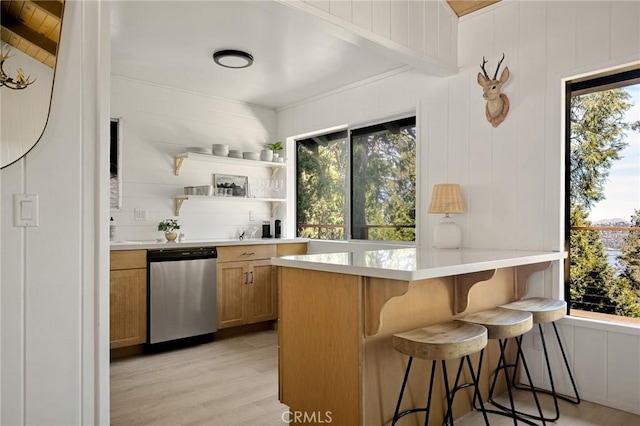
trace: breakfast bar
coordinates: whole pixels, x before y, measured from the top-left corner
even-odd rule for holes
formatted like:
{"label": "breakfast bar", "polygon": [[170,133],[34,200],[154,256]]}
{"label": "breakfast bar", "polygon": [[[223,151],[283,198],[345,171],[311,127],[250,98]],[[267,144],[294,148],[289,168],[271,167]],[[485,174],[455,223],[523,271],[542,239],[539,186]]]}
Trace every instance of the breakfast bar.
{"label": "breakfast bar", "polygon": [[[406,357],[393,350],[390,339],[393,334],[443,322],[520,299],[526,294],[529,277],[535,273],[548,270],[552,264],[566,259],[565,252],[479,249],[444,250],[420,248],[397,248],[393,249],[286,256],[272,259],[272,264],[278,266],[279,294],[279,378],[280,400],[290,408],[293,423],[299,422],[371,425],[390,424],[406,363]],[[427,398],[424,382],[428,376],[426,364],[418,362],[409,381],[403,407],[423,405]],[[458,398],[454,407],[454,416],[458,417],[471,409],[465,398]],[[441,415],[442,396],[436,386],[433,409],[436,423]],[[488,345],[487,365],[495,365],[497,345]],[[485,395],[490,369],[485,367],[481,373],[481,390]],[[408,418],[404,424],[424,424],[424,415]]]}

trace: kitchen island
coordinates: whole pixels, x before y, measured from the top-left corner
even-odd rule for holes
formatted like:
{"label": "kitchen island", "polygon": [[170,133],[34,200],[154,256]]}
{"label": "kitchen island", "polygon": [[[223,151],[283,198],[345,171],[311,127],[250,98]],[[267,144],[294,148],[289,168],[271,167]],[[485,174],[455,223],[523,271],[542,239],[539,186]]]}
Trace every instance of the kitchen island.
{"label": "kitchen island", "polygon": [[[527,281],[532,274],[549,269],[553,262],[559,262],[566,258],[566,253],[545,251],[492,250],[470,249],[448,250],[413,248],[286,256],[271,259],[279,270],[279,381],[281,402],[289,406],[292,419],[314,423],[330,423],[343,425],[377,425],[390,424],[407,359],[392,349],[391,334],[450,320],[462,315],[498,306],[523,297],[527,291]],[[424,406],[426,399],[427,362],[419,361],[414,364],[402,410],[411,406]],[[431,420],[435,425],[442,421],[442,397],[437,387]],[[454,413],[457,418],[471,408],[465,398],[457,398]],[[486,366],[496,364],[497,344],[490,342]],[[424,424],[424,413],[402,420],[407,424]],[[489,368],[483,368],[481,379],[483,394],[487,392]],[[450,371],[456,371],[452,363]]]}

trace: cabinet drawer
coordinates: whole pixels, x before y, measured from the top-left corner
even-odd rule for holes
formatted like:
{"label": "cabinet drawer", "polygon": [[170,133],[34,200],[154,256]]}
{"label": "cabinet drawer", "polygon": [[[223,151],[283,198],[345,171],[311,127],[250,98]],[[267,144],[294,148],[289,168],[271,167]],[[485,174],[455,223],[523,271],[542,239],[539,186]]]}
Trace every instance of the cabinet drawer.
{"label": "cabinet drawer", "polygon": [[134,269],[137,268],[147,268],[147,262],[146,257],[147,253],[146,250],[122,250],[118,251],[110,251],[110,270]]}
{"label": "cabinet drawer", "polygon": [[266,245],[231,246],[222,247],[218,247],[218,262],[241,261],[259,259],[269,259],[277,255],[277,249],[275,244],[268,244]]}

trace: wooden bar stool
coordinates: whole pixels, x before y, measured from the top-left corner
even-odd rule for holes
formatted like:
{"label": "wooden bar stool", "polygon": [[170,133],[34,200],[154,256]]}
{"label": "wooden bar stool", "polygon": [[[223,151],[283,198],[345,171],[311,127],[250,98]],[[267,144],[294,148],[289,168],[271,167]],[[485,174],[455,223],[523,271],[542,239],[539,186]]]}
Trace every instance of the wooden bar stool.
{"label": "wooden bar stool", "polygon": [[[529,370],[521,348],[522,335],[533,328],[533,317],[531,313],[499,307],[464,316],[456,320],[481,325],[488,329],[488,338],[498,340],[500,352],[498,364],[493,374],[493,379],[490,387],[488,400],[502,411],[484,410],[488,412],[511,417],[516,425],[519,420],[533,426],[538,425],[525,417],[541,420],[543,425],[545,424],[540,404],[533,386]],[[517,359],[521,360],[530,385],[532,389],[539,416],[518,412],[515,407],[512,390],[512,381],[509,376],[509,367],[514,368],[515,375],[515,365],[507,363],[505,352],[507,344],[509,338],[514,338],[517,344]],[[510,404],[510,408],[504,406],[494,400],[493,395],[500,370],[504,375]],[[480,354],[478,369],[480,375],[484,354],[484,348]]]}
{"label": "wooden bar stool", "polygon": [[[452,404],[456,392],[465,387],[474,386],[474,398],[480,399],[481,409],[484,408],[478,385],[478,378],[473,369],[469,355],[483,350],[487,343],[487,330],[482,326],[454,321],[430,326],[392,335],[392,342],[394,349],[409,356],[408,362],[392,422],[392,426],[402,417],[413,412],[425,412],[425,425],[428,425],[437,361],[441,361],[447,408],[443,424],[453,425],[453,415]],[[414,408],[399,413],[401,403],[414,356],[415,357],[432,361],[427,404],[425,408]],[[460,358],[460,363],[458,369],[453,390],[450,390],[446,366],[446,360]],[[472,379],[472,383],[458,386],[459,380],[465,361]],[[488,419],[483,410],[485,424],[489,425]]]}
{"label": "wooden bar stool", "polygon": [[[547,421],[555,421],[559,419],[560,415],[558,403],[558,398],[574,404],[580,404],[580,397],[557,328],[555,322],[566,315],[567,305],[564,300],[552,299],[537,297],[524,299],[501,306],[504,308],[532,313],[533,318],[533,322],[538,325],[548,374],[551,388],[551,391],[536,387],[535,391],[552,395],[554,399],[555,415],[553,418],[546,418]],[[551,323],[564,361],[565,366],[573,388],[575,397],[571,397],[557,394],[555,387],[552,371],[549,359],[543,324]],[[523,386],[516,386],[514,372],[514,386],[520,389],[532,390],[531,387]],[[516,360],[516,370],[519,355]]]}

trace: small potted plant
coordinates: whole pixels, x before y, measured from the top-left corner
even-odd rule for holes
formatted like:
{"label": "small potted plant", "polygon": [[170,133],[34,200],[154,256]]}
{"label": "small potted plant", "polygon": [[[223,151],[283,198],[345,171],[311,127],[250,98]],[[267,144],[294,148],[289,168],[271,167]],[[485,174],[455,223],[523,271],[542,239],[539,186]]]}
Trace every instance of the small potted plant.
{"label": "small potted plant", "polygon": [[165,232],[165,236],[167,240],[172,242],[175,241],[178,235],[175,231],[180,229],[180,225],[179,225],[177,220],[173,219],[166,219],[159,222],[158,227],[158,231],[162,231]]}
{"label": "small potted plant", "polygon": [[282,142],[278,141],[271,144],[268,144],[267,146],[269,150],[273,151],[273,161],[278,161],[276,160],[280,157],[279,156],[278,150],[279,151],[283,149]]}

